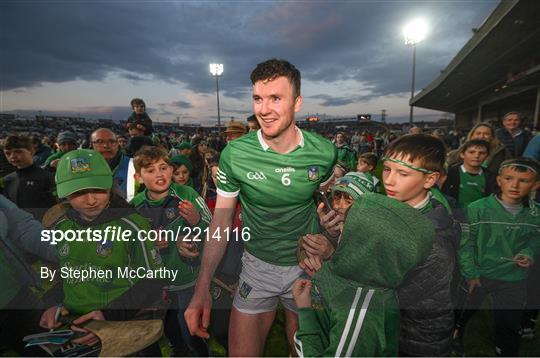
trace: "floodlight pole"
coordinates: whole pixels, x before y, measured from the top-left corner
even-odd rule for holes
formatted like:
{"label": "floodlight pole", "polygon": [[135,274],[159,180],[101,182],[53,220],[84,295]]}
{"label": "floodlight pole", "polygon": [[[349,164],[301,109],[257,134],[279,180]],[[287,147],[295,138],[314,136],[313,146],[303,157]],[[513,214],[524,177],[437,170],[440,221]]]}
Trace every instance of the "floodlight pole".
{"label": "floodlight pole", "polygon": [[220,133],[221,126],[220,115],[220,109],[219,92],[219,82],[218,80],[219,76],[217,75],[215,75],[216,80],[216,84],[217,102],[218,120],[218,133]]}
{"label": "floodlight pole", "polygon": [[416,54],[416,44],[414,43],[411,45],[413,49],[412,73],[411,89],[410,106],[410,111],[409,124],[412,125],[413,123],[413,109],[412,100],[414,96],[415,82],[415,74]]}

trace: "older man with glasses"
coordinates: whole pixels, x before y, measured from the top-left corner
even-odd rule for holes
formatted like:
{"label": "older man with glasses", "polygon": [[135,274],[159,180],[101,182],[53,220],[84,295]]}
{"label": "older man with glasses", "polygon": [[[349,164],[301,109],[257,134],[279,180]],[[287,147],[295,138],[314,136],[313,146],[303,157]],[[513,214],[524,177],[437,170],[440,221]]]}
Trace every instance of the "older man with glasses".
{"label": "older man with glasses", "polygon": [[136,187],[137,185],[134,178],[135,171],[132,158],[129,157],[122,152],[119,145],[116,134],[109,129],[105,128],[99,128],[93,132],[90,136],[92,148],[101,154],[107,162],[113,174],[113,187],[117,189],[122,196],[128,201],[132,199],[136,193]]}

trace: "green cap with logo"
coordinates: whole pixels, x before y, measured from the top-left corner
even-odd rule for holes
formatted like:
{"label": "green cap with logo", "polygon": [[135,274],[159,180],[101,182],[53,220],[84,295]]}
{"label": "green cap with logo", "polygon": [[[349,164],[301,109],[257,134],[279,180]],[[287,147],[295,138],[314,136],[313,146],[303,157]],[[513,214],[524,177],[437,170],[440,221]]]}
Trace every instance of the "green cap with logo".
{"label": "green cap with logo", "polygon": [[77,149],[64,154],[60,160],[57,167],[55,179],[57,187],[57,194],[59,198],[64,198],[78,191],[88,189],[111,189],[113,181],[111,169],[106,161],[101,154],[96,151],[88,149]]}

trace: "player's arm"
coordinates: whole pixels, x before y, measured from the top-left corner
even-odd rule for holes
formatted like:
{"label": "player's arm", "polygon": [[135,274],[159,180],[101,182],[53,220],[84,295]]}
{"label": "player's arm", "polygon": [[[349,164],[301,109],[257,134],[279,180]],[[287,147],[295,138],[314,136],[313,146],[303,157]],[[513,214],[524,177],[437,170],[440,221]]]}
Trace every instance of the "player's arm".
{"label": "player's arm", "polygon": [[190,303],[185,313],[185,318],[191,334],[205,338],[209,337],[207,331],[210,321],[210,312],[212,303],[212,299],[209,292],[210,282],[227,248],[228,239],[225,235],[224,229],[231,227],[237,201],[237,197],[228,197],[218,194],[214,214],[208,230],[208,235],[203,254],[198,278],[195,287],[195,291]]}

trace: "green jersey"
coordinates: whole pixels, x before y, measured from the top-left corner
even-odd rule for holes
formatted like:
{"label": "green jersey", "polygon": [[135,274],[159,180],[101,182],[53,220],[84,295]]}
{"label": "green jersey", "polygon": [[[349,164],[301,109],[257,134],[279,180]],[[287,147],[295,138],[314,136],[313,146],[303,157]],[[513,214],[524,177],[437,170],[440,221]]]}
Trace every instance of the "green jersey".
{"label": "green jersey", "polygon": [[512,259],[515,255],[519,254],[529,257],[532,261],[540,251],[540,216],[538,216],[538,205],[535,211],[524,207],[517,214],[512,214],[505,209],[498,200],[494,194],[471,203],[466,209],[468,224],[463,224],[459,255],[460,269],[463,277],[468,280],[483,277],[506,281],[521,281],[527,277],[527,269],[519,267]]}
{"label": "green jersey", "polygon": [[357,156],[355,151],[346,144],[343,145],[337,148],[337,158],[338,162],[342,163],[342,164],[347,166],[348,171],[354,171],[356,167],[357,163]]}
{"label": "green jersey", "polygon": [[465,171],[464,165],[462,165],[459,172],[460,178],[460,184],[458,198],[458,204],[460,208],[465,208],[469,204],[475,201],[484,197],[485,190],[486,184],[486,178],[483,171],[478,174],[471,174]]}
{"label": "green jersey", "polygon": [[221,154],[217,175],[218,183],[217,193],[225,197],[239,197],[242,209],[243,232],[249,232],[249,239],[245,243],[246,250],[253,255],[265,261],[276,265],[289,266],[298,264],[295,253],[299,237],[306,234],[319,232],[319,227],[315,204],[313,198],[313,192],[332,177],[337,155],[335,146],[329,141],[315,134],[297,129],[300,136],[300,143],[294,150],[285,154],[276,153],[264,142],[261,131],[250,133],[229,143]]}
{"label": "green jersey", "polygon": [[[206,237],[205,231],[211,219],[211,214],[202,197],[192,188],[188,186],[172,183],[169,189],[169,195],[159,200],[152,200],[148,198],[146,189],[135,197],[130,203],[136,207],[138,212],[150,221],[153,230],[166,230],[179,234],[178,240],[190,237],[202,244]],[[200,260],[191,260],[181,257],[178,251],[175,247],[175,242],[169,242],[169,248],[159,251],[163,258],[163,263],[165,267],[177,271],[178,275],[171,282],[169,289],[176,290],[192,286],[194,285],[198,275]],[[193,227],[186,223],[183,217],[180,215],[179,208],[183,200],[190,201],[194,206],[200,215],[200,221]],[[172,237],[166,238],[171,241]]]}
{"label": "green jersey", "polygon": [[[157,270],[161,265],[161,258],[152,240],[139,240],[138,234],[142,231],[148,232],[150,228],[148,221],[131,209],[132,213],[125,216],[114,218],[98,224],[90,222],[86,226],[66,215],[55,225],[54,229],[63,231],[74,230],[81,232],[81,241],[62,241],[57,244],[57,255],[59,260],[63,282],[64,304],[71,313],[78,315],[104,308],[132,287],[140,279],[126,274],[128,269],[138,270]],[[128,242],[112,238],[122,237],[122,233],[127,230],[131,231]],[[117,227],[117,234],[106,231],[106,227]],[[94,241],[98,232],[107,240]],[[116,209],[107,209],[113,216]],[[92,276],[83,279],[83,274]],[[86,231],[89,227],[89,238]]]}

